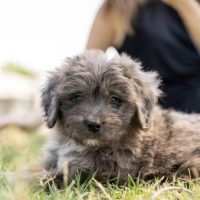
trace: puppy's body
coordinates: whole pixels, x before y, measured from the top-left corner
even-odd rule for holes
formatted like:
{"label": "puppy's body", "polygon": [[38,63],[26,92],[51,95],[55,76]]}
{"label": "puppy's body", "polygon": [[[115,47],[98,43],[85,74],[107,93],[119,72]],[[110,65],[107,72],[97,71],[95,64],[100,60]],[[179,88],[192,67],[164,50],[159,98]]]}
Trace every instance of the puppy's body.
{"label": "puppy's body", "polygon": [[96,178],[102,181],[104,181],[118,177],[118,182],[127,182],[128,174],[133,177],[140,176],[144,178],[148,178],[154,176],[170,176],[181,173],[188,173],[188,169],[200,169],[200,116],[196,114],[189,115],[169,110],[164,110],[155,104],[160,92],[158,89],[159,82],[153,72],[142,72],[139,64],[133,61],[128,56],[121,56],[108,60],[102,52],[91,51],[77,57],[68,60],[63,67],[57,70],[52,76],[43,92],[43,104],[47,118],[47,123],[50,128],[54,127],[50,135],[44,153],[44,167],[48,170],[53,170],[57,173],[62,174],[64,163],[68,163],[69,171],[69,175],[72,179],[78,171],[88,174],[96,173]]}
{"label": "puppy's body", "polygon": [[[156,116],[151,129],[147,131],[140,131],[134,136],[131,135],[118,143],[112,143],[108,146],[100,147],[95,147],[95,141],[88,144],[88,146],[76,143],[73,139],[67,138],[64,132],[60,131],[53,132],[46,147],[47,153],[48,153],[46,167],[57,165],[56,166],[57,172],[59,173],[63,171],[63,164],[66,160],[69,165],[69,174],[72,178],[78,170],[90,174],[96,172],[98,179],[106,181],[105,180],[116,178],[120,174],[120,181],[124,182],[127,181],[128,174],[134,177],[142,176],[144,178],[148,178],[154,176],[160,177],[163,176],[171,176],[178,172],[183,172],[188,173],[188,169],[196,168],[200,168],[200,133],[197,131],[200,130],[200,117],[197,115],[189,115],[172,111],[161,110],[159,107],[155,109],[156,113]],[[55,142],[55,138],[61,140],[56,144],[52,144],[52,141]],[[53,165],[48,162],[51,160],[53,161]]]}

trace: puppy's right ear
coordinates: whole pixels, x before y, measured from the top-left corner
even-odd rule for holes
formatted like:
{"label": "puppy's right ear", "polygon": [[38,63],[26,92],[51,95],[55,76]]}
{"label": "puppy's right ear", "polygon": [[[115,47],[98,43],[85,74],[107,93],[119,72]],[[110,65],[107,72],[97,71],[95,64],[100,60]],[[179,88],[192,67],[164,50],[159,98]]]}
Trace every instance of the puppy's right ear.
{"label": "puppy's right ear", "polygon": [[44,110],[47,124],[48,127],[51,128],[55,125],[58,115],[58,99],[55,91],[56,85],[56,79],[52,80],[53,79],[50,79],[47,84],[42,91],[42,106]]}

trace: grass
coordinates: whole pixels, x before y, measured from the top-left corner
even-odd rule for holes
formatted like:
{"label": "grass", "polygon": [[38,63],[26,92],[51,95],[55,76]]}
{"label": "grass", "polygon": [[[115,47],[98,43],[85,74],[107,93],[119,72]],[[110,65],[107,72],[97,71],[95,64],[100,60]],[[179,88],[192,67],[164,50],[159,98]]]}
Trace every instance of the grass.
{"label": "grass", "polygon": [[[151,183],[143,182],[135,182],[130,179],[128,186],[119,187],[111,184],[103,185],[92,178],[83,184],[79,184],[79,178],[77,177],[75,181],[70,184],[65,190],[59,190],[53,186],[51,187],[49,192],[46,192],[44,187],[37,191],[29,185],[22,182],[12,185],[7,183],[5,179],[1,177],[0,182],[0,200],[72,200],[112,200],[116,199],[121,200],[166,200],[190,200],[188,199],[196,200],[200,200],[200,186],[198,180],[174,180],[174,182],[165,182],[161,184],[161,180],[157,179]],[[0,132],[0,168],[1,172],[8,171],[14,171],[18,170],[26,164],[38,159],[41,152],[42,145],[45,141],[45,136],[39,133],[27,133],[16,128],[10,127]],[[165,193],[162,189],[167,190]]]}

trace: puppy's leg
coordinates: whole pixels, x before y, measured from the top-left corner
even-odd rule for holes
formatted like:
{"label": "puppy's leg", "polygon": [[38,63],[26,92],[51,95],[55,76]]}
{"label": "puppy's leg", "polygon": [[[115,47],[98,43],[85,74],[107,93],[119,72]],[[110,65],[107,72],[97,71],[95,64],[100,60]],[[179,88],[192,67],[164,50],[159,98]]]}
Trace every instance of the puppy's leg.
{"label": "puppy's leg", "polygon": [[199,178],[200,176],[200,155],[194,155],[196,156],[192,156],[188,161],[181,165],[177,172],[177,176],[188,176],[192,178]]}
{"label": "puppy's leg", "polygon": [[175,173],[171,174],[169,169],[163,167],[159,167],[153,168],[154,167],[150,168],[146,168],[142,170],[141,170],[140,174],[143,180],[147,181],[152,180],[156,177],[164,179],[162,178],[170,178],[172,175],[172,178],[174,174]]}
{"label": "puppy's leg", "polygon": [[57,188],[62,189],[66,187],[70,184],[76,184],[76,179],[78,182],[79,183],[84,183],[88,181],[95,173],[94,171],[92,172],[86,169],[80,169],[76,167],[78,166],[69,165],[68,167],[67,165],[60,169],[58,171],[58,169],[53,172],[55,173],[51,173],[53,178],[52,179],[49,183],[49,185],[50,185],[54,184]]}

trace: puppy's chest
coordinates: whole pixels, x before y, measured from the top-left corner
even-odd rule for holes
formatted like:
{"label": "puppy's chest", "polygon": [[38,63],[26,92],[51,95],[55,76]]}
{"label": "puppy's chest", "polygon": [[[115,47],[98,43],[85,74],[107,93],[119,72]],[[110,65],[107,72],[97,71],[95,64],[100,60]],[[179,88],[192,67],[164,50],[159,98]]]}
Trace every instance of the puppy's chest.
{"label": "puppy's chest", "polygon": [[132,174],[133,175],[137,173],[138,169],[137,159],[135,158],[133,153],[131,150],[127,149],[117,149],[103,148],[101,149],[83,148],[81,150],[79,146],[78,150],[78,152],[76,148],[72,149],[73,148],[68,148],[64,151],[66,152],[60,150],[58,157],[59,157],[58,162],[58,168],[61,168],[63,165],[63,161],[67,161],[68,164],[71,172],[73,175],[77,170],[90,172],[92,173],[97,172],[101,173],[101,177],[104,173],[105,177],[108,174],[115,176],[117,175],[120,170],[120,173]]}
{"label": "puppy's chest", "polygon": [[105,149],[101,150],[97,150],[94,154],[94,169],[102,174],[110,173],[111,176],[117,176],[119,172],[122,174],[126,175],[129,174],[135,175],[136,174],[138,169],[138,165],[135,157],[131,150],[125,149],[113,149],[115,150],[109,149]]}

